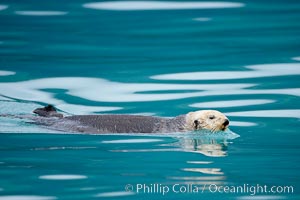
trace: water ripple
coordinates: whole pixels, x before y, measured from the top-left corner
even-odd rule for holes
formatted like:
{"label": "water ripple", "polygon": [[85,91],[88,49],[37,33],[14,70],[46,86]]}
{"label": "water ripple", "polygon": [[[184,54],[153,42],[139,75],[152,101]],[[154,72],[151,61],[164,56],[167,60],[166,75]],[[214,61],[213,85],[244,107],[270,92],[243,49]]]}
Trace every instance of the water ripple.
{"label": "water ripple", "polygon": [[252,122],[248,122],[236,121],[231,121],[230,124],[230,126],[247,127],[252,126],[256,126],[257,124]]}
{"label": "water ripple", "polygon": [[300,63],[277,63],[275,64],[265,64],[257,65],[245,66],[246,69],[250,69],[252,71],[228,71],[206,72],[195,72],[181,73],[167,74],[151,76],[150,78],[160,80],[224,80],[253,78],[268,77],[280,76],[293,75],[300,75]]}
{"label": "water ripple", "polygon": [[215,101],[209,102],[195,103],[190,105],[190,107],[203,108],[216,108],[233,107],[245,106],[258,105],[272,103],[276,102],[274,100],[262,99],[253,99],[251,100],[239,100],[221,101]]}
{"label": "water ripple", "polygon": [[15,75],[16,73],[12,71],[6,71],[0,70],[0,76],[6,76]]}
{"label": "water ripple", "polygon": [[234,112],[224,113],[229,116],[233,116],[252,117],[262,117],[287,118],[300,118],[300,109],[284,109],[280,110],[264,110],[248,111],[238,112]]}
{"label": "water ripple", "polygon": [[39,179],[52,180],[70,180],[85,179],[87,178],[87,176],[81,175],[76,175],[64,174],[61,174],[57,175],[45,175],[39,176]]}
{"label": "water ripple", "polygon": [[102,141],[101,143],[117,144],[128,143],[145,143],[160,142],[164,140],[156,139],[126,139],[124,140],[116,140]]}
{"label": "water ripple", "polygon": [[9,7],[6,5],[0,5],[0,11],[3,10],[7,9]]}
{"label": "water ripple", "polygon": [[66,15],[67,13],[68,12],[56,11],[16,11],[15,13],[18,15],[33,16],[53,16]]}
{"label": "water ripple", "polygon": [[182,2],[162,1],[109,1],[105,2],[97,2],[87,3],[82,6],[86,8],[105,10],[124,11],[147,10],[167,10],[188,9],[213,9],[234,8],[243,7],[244,5],[243,3],[227,2]]}
{"label": "water ripple", "polygon": [[96,195],[94,196],[99,197],[114,197],[127,196],[136,194],[134,192],[120,191],[115,191],[113,192],[109,192],[99,193]]}
{"label": "water ripple", "polygon": [[205,21],[210,21],[213,19],[209,18],[199,17],[200,18],[195,18],[192,20],[196,21],[207,22]]}
{"label": "water ripple", "polygon": [[194,180],[199,181],[222,181],[226,179],[226,177],[224,176],[200,176],[202,177],[197,176],[193,176],[191,177],[168,177],[168,179],[181,180],[185,180],[192,181],[190,180],[196,181]]}
{"label": "water ripple", "polygon": [[[186,84],[136,83],[128,83],[114,82],[99,78],[71,77],[62,77],[60,78],[45,78],[20,82],[6,83],[0,83],[0,88],[1,94],[5,96],[23,100],[45,102],[56,105],[65,104],[64,101],[54,98],[53,94],[42,90],[45,89],[63,89],[68,90],[67,94],[89,100],[103,102],[136,102],[153,101],[170,100],[207,95],[206,92],[211,92],[215,94],[220,94],[231,91],[225,89],[231,88],[233,91],[238,91],[245,88],[254,86],[256,84],[244,84],[240,83],[228,84]],[[169,93],[172,91],[185,90],[195,90],[195,92],[179,92]],[[154,92],[159,91],[161,92],[158,94]]]}
{"label": "water ripple", "polygon": [[192,164],[210,164],[214,162],[209,161],[187,161],[187,163]]}
{"label": "water ripple", "polygon": [[294,57],[291,59],[298,61],[300,61],[300,57]]}
{"label": "water ripple", "polygon": [[5,196],[0,196],[0,200],[53,200],[58,198],[55,197],[45,196],[29,195],[9,195]]}
{"label": "water ripple", "polygon": [[181,170],[191,172],[198,172],[206,174],[222,175],[225,173],[221,172],[221,169],[219,168],[184,168]]}
{"label": "water ripple", "polygon": [[239,200],[267,200],[265,199],[272,200],[277,200],[288,199],[284,196],[280,196],[270,195],[258,195],[254,196],[241,196],[236,198]]}

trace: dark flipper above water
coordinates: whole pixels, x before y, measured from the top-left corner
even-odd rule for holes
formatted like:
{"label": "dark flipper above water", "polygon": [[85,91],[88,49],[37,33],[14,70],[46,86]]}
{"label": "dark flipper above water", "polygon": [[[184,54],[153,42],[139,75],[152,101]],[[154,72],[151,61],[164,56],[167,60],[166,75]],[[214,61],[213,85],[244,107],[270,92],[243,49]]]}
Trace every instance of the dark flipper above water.
{"label": "dark flipper above water", "polygon": [[47,117],[56,117],[63,118],[63,115],[59,113],[58,114],[54,106],[50,105],[48,105],[42,108],[38,108],[33,111],[33,113],[40,115],[38,116]]}

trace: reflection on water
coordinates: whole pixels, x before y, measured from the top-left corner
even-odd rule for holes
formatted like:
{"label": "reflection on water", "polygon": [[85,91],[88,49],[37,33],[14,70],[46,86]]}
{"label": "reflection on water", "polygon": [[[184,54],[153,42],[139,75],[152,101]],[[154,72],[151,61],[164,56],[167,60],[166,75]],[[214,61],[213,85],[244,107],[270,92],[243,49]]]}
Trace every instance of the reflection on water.
{"label": "reflection on water", "polygon": [[6,71],[0,70],[0,76],[8,76],[16,74],[15,73],[15,72],[10,71]]}
{"label": "reflection on water", "polygon": [[[157,101],[179,99],[204,95],[207,95],[204,93],[216,93],[214,94],[222,93],[226,88],[230,88],[234,91],[240,91],[241,89],[253,86],[255,84],[177,84],[166,84],[158,83],[160,84],[148,83],[128,83],[114,82],[103,79],[95,78],[82,78],[65,77],[61,78],[49,78],[32,80],[20,82],[6,83],[0,83],[0,90],[2,95],[13,98],[31,101],[47,102],[55,105],[64,104],[65,101],[54,98],[52,93],[41,90],[46,89],[61,89],[68,90],[66,94],[78,97],[92,101],[107,102],[132,102],[153,101]],[[170,90],[178,91],[179,90],[183,90],[183,92],[170,93]],[[184,92],[184,90],[195,90],[195,92]],[[161,91],[163,93],[157,94],[151,92]],[[204,91],[202,92],[196,92],[198,91]]]}
{"label": "reflection on water", "polygon": [[7,9],[9,7],[5,5],[0,5],[0,11],[3,10]]}
{"label": "reflection on water", "polygon": [[204,155],[214,157],[221,157],[226,155],[226,149],[227,147],[225,141],[221,142],[217,142],[216,140],[205,141],[197,139],[193,140],[187,141],[185,140],[184,142],[186,143],[183,146],[185,150],[193,151],[204,154]]}
{"label": "reflection on water", "polygon": [[200,18],[195,18],[192,20],[197,21],[204,22],[213,20],[210,18],[199,17]]}
{"label": "reflection on water", "polygon": [[179,180],[194,181],[221,181],[225,180],[226,177],[224,176],[193,176],[191,177],[167,177],[170,179]]}
{"label": "reflection on water", "polygon": [[[98,112],[119,110],[123,107],[99,106],[95,106],[68,104],[62,99],[59,99],[50,92],[45,91],[45,89],[57,89],[66,90],[65,94],[96,102],[131,102],[162,101],[198,97],[202,97],[222,95],[245,95],[268,94],[284,94],[300,96],[300,88],[264,89],[247,89],[257,84],[234,83],[214,84],[186,84],[154,83],[127,83],[115,82],[99,78],[71,77],[62,77],[60,78],[49,78],[39,79],[17,82],[4,82],[0,83],[0,91],[3,96],[22,100],[35,101],[53,104],[58,108],[69,113],[76,114],[85,114]],[[300,74],[300,64],[271,64],[269,65],[257,65],[247,67],[255,71],[235,72],[201,72],[177,74],[155,76],[153,78],[171,80],[185,80],[204,79],[206,80],[221,79],[254,78],[255,77],[274,76],[295,75]],[[274,103],[275,101],[271,99],[247,99],[245,100],[219,101],[204,102],[191,104],[190,107],[207,108],[219,108],[258,105]],[[1,71],[0,75],[5,76],[14,75],[14,72],[6,71]],[[169,93],[173,90],[175,92]]]}
{"label": "reflection on water", "polygon": [[105,192],[96,194],[95,197],[115,197],[128,196],[136,194],[134,192],[120,191],[115,191],[113,192]]}
{"label": "reflection on water", "polygon": [[[227,149],[229,144],[228,140],[232,140],[239,137],[239,135],[234,133],[230,130],[215,132],[217,133],[211,133],[210,131],[202,130],[197,132],[185,133],[178,133],[164,134],[160,136],[168,136],[176,138],[177,141],[175,143],[160,145],[160,147],[174,147],[172,148],[167,148],[143,149],[123,149],[113,150],[111,151],[124,152],[149,152],[162,151],[160,152],[169,151],[182,151],[187,152],[200,153],[206,156],[213,157],[221,157],[226,156]],[[127,139],[123,140],[102,141],[102,143],[109,144],[121,144],[142,143],[147,143],[160,142],[163,140],[153,139]],[[202,162],[202,161],[197,164],[209,164],[206,162]]]}
{"label": "reflection on water", "polygon": [[284,118],[300,118],[300,109],[284,109],[280,110],[264,110],[254,111],[236,112],[232,112],[226,113],[226,115],[231,116],[235,116],[252,117],[268,117],[275,118],[273,117]]}
{"label": "reflection on water", "polygon": [[290,75],[300,75],[300,63],[277,63],[275,64],[265,64],[259,65],[245,66],[245,69],[250,69],[250,71],[230,71],[208,72],[200,72],[180,73],[174,74],[156,75],[151,77],[152,79],[163,80],[222,80],[254,78],[267,77],[283,76]]}
{"label": "reflection on water", "polygon": [[221,157],[226,156],[226,152],[228,143],[226,139],[214,139],[203,137],[205,138],[200,139],[184,138],[180,138],[179,141],[173,144],[174,146],[178,146],[184,151],[191,152],[200,153],[206,156],[213,157]]}
{"label": "reflection on water", "polygon": [[56,11],[16,11],[15,13],[18,15],[33,16],[53,16],[66,15],[67,13],[68,12]]}
{"label": "reflection on water", "polygon": [[39,179],[50,180],[70,180],[85,179],[88,177],[83,175],[78,175],[62,174],[59,174],[55,175],[45,175],[39,176]]}
{"label": "reflection on water", "polygon": [[102,141],[102,143],[116,144],[129,143],[144,143],[155,142],[159,142],[163,140],[155,139],[126,139],[124,140],[116,140],[106,141]]}
{"label": "reflection on water", "polygon": [[245,196],[237,197],[238,200],[267,200],[265,199],[272,200],[278,200],[287,199],[286,196],[276,195],[256,195],[254,196]]}
{"label": "reflection on water", "polygon": [[11,195],[7,196],[0,196],[0,200],[53,200],[57,199],[56,197],[46,196],[29,195],[28,195]]}
{"label": "reflection on water", "polygon": [[123,11],[138,10],[167,10],[188,9],[213,9],[228,8],[243,7],[244,5],[243,3],[223,2],[183,2],[161,1],[113,1],[107,2],[97,2],[84,4],[83,7],[87,8],[105,10]]}
{"label": "reflection on water", "polygon": [[203,108],[214,108],[231,107],[247,106],[254,105],[258,105],[270,103],[276,102],[274,100],[262,99],[255,99],[257,100],[251,99],[253,100],[240,100],[222,101],[205,102],[199,103],[195,103],[190,105],[190,107]]}
{"label": "reflection on water", "polygon": [[213,140],[213,139],[209,140],[205,139],[201,140],[202,139],[179,139],[179,141],[171,145],[180,148],[165,148],[145,149],[131,149],[113,150],[110,151],[114,152],[156,152],[177,151],[182,151],[187,152],[200,153],[206,156],[213,157],[221,157],[226,156],[227,142],[226,140],[222,141]]}
{"label": "reflection on water", "polygon": [[205,174],[218,175],[222,175],[225,173],[221,172],[221,169],[219,168],[184,168],[183,171],[194,172],[199,172]]}
{"label": "reflection on water", "polygon": [[187,163],[192,164],[210,164],[213,162],[209,161],[187,161]]}
{"label": "reflection on water", "polygon": [[257,124],[252,122],[248,122],[236,121],[230,121],[230,126],[238,126],[243,127],[256,126]]}

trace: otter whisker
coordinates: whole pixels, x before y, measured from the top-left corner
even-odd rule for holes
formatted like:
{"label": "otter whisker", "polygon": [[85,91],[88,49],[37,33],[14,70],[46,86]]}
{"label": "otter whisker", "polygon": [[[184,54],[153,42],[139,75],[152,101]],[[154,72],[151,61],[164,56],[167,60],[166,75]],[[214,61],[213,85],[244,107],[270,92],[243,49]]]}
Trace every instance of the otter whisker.
{"label": "otter whisker", "polygon": [[207,125],[201,126],[202,129],[207,127],[208,125],[209,127],[209,124],[205,124]]}
{"label": "otter whisker", "polygon": [[212,133],[218,132],[217,131],[217,127],[215,127],[212,129]]}

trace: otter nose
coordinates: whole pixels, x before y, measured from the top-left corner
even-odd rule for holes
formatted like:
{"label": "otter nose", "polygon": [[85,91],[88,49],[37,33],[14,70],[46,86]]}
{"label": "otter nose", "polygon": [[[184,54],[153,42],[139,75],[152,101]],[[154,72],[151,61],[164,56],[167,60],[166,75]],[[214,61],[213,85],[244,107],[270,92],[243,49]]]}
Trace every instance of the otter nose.
{"label": "otter nose", "polygon": [[225,126],[229,125],[229,120],[227,118],[223,124]]}

